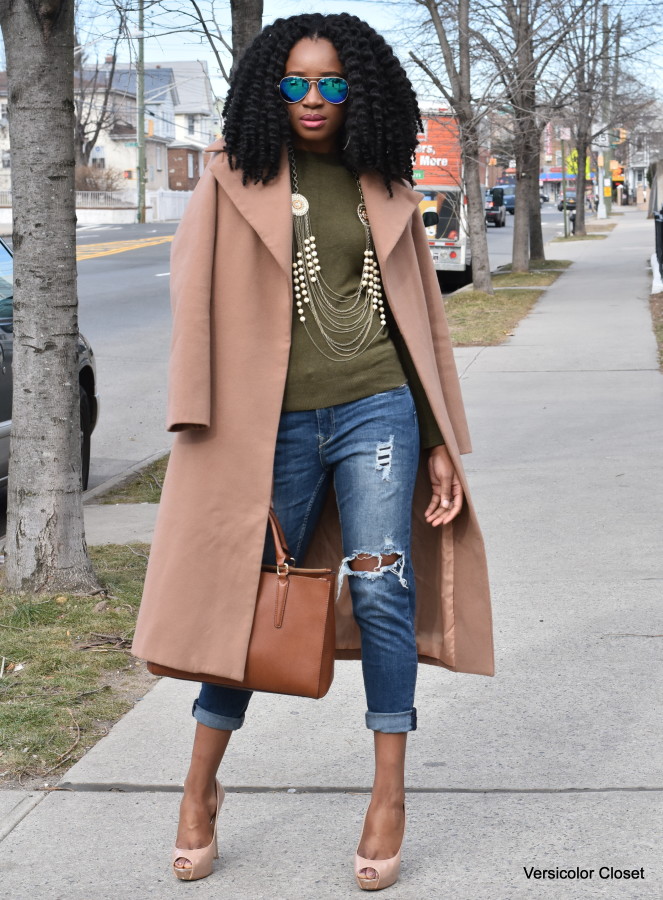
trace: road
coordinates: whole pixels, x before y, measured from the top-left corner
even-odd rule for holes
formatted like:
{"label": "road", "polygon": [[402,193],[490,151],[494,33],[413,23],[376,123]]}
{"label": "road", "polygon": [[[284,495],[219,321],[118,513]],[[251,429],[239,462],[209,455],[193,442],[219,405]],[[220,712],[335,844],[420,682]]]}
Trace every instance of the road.
{"label": "road", "polygon": [[130,225],[77,229],[80,328],[92,344],[96,356],[98,386],[101,402],[101,415],[93,437],[89,487],[93,487],[170,444],[171,437],[164,430],[168,347],[170,330],[169,286],[169,254],[176,223],[160,223],[146,226]]}

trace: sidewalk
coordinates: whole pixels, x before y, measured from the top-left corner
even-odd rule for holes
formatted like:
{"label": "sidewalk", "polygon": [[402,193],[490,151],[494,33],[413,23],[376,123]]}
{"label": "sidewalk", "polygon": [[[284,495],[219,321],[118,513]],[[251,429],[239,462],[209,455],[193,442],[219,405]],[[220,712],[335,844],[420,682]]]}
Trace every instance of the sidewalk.
{"label": "sidewalk", "polygon": [[[549,255],[576,260],[503,346],[456,350],[475,452],[463,458],[486,541],[494,601],[497,675],[490,679],[421,666],[416,699],[419,727],[409,738],[407,821],[401,880],[388,891],[389,900],[511,900],[547,898],[657,898],[663,896],[661,850],[663,755],[660,732],[663,499],[663,386],[648,308],[649,272],[654,226],[638,211],[629,208],[607,240],[548,245]],[[64,791],[47,794],[0,792],[0,874],[5,895],[13,900],[182,897],[185,892],[217,900],[341,900],[359,895],[352,877],[352,862],[370,787],[372,739],[363,723],[364,703],[359,662],[340,662],[331,691],[322,702],[255,694],[243,729],[234,736],[220,775],[228,793],[220,818],[220,858],[213,876],[184,887],[169,872],[169,856],[194,727],[190,711],[197,685],[163,679],[63,778]],[[522,867],[594,869],[591,879],[576,882],[528,880]],[[113,540],[106,517],[123,516],[118,507],[87,508],[89,543]],[[601,867],[644,870],[644,881],[600,879]],[[135,525],[155,511],[131,507]]]}

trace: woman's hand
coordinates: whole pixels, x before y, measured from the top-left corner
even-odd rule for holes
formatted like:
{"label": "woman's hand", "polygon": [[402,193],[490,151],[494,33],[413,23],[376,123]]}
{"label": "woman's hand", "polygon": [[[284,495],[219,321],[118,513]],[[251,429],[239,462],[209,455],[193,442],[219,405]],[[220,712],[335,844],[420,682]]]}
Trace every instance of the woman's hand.
{"label": "woman's hand", "polygon": [[445,445],[439,445],[429,449],[428,467],[432,490],[432,499],[424,514],[427,522],[433,526],[449,523],[457,516],[461,509],[463,501],[463,493],[461,485]]}

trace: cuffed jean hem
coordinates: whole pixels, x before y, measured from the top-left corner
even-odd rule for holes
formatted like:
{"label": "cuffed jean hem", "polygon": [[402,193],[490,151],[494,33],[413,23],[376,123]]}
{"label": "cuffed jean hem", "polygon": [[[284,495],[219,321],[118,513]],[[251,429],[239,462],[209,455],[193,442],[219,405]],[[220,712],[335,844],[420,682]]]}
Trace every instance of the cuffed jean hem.
{"label": "cuffed jean hem", "polygon": [[197,721],[208,727],[220,730],[237,730],[243,726],[245,719],[244,714],[239,718],[220,715],[209,711],[200,706],[197,699],[195,699],[192,708],[192,714]]}
{"label": "cuffed jean hem", "polygon": [[416,707],[409,711],[396,713],[378,713],[366,712],[366,725],[369,729],[385,733],[401,733],[416,730],[417,726],[417,718]]}

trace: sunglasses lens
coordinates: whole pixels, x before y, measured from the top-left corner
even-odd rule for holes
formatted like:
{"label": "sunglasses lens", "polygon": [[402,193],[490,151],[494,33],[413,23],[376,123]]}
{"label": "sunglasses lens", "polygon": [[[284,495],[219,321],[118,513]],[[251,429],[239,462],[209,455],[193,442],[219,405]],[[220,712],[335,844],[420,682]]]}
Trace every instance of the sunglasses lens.
{"label": "sunglasses lens", "polygon": [[283,78],[280,82],[279,87],[281,95],[286,102],[299,102],[306,96],[309,86],[308,80],[302,77],[291,76]]}
{"label": "sunglasses lens", "polygon": [[345,79],[337,77],[325,77],[318,80],[318,88],[321,95],[326,101],[335,104],[341,103],[347,98],[349,87]]}

